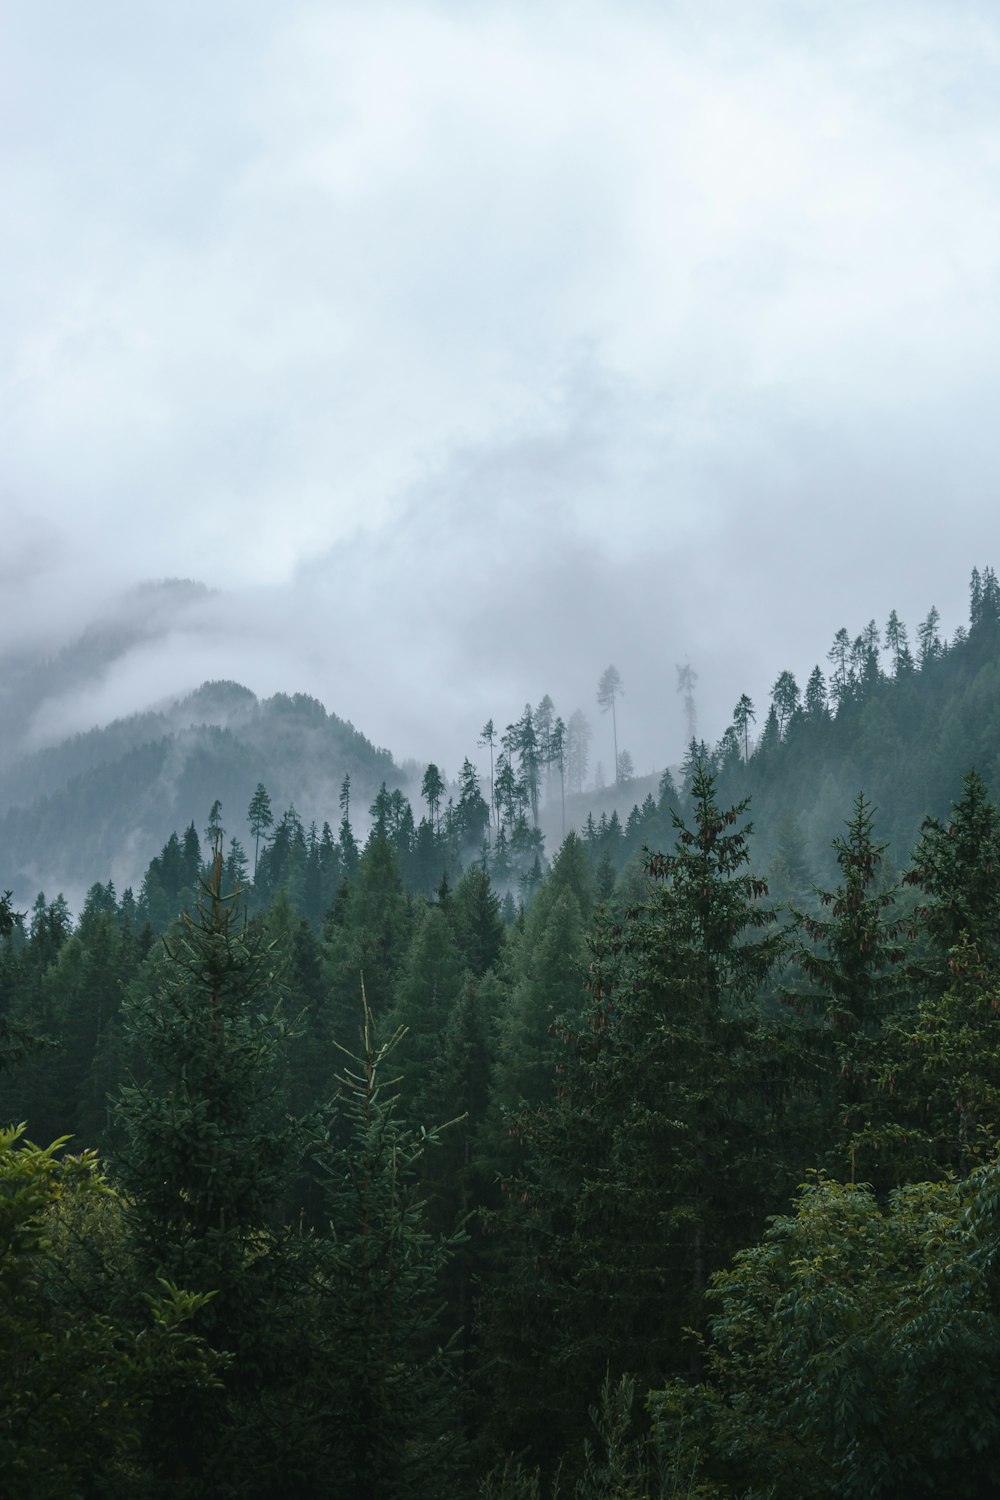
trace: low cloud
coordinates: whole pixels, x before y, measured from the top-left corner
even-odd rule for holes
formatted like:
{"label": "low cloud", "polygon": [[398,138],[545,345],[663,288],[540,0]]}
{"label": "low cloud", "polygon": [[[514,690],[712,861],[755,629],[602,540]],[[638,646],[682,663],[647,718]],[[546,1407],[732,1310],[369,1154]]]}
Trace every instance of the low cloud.
{"label": "low cloud", "polygon": [[[457,766],[488,716],[503,724],[548,691],[564,716],[579,705],[596,720],[596,677],[613,660],[626,681],[621,738],[642,770],[680,757],[685,731],[674,666],[688,660],[698,673],[699,728],[716,739],[743,690],[761,704],[782,668],[805,676],[844,623],[852,633],[896,608],[912,627],[936,603],[950,632],[964,619],[968,571],[989,557],[1000,456],[994,415],[1000,390],[1000,214],[994,189],[1000,23],[987,5],[900,0],[838,8],[715,0],[466,7],[437,0],[343,4],[182,3],[156,15],[96,1],[60,26],[27,7],[8,28],[17,130],[2,142],[8,232],[0,249],[2,505],[3,700],[29,703],[33,745],[222,676],[261,692],[307,690],[397,754]],[[45,674],[25,697],[25,663],[50,659],[97,617],[150,615],[76,682]],[[126,596],[138,578],[199,578],[218,592],[205,597]]]}

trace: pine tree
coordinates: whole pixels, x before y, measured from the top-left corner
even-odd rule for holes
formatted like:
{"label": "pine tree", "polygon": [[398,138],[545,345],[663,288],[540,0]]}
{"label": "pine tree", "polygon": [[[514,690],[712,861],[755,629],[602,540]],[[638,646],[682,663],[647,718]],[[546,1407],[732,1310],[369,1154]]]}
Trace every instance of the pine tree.
{"label": "pine tree", "polygon": [[688,740],[692,740],[696,737],[697,729],[697,719],[694,689],[698,676],[689,663],[677,664],[677,691],[683,698]]}
{"label": "pine tree", "polygon": [[206,842],[210,849],[224,840],[225,832],[221,822],[222,805],[220,800],[216,799],[213,803],[209,815],[208,822],[204,831]]}
{"label": "pine tree", "polygon": [[552,727],[549,744],[550,764],[557,768],[559,777],[562,837],[565,837],[566,831],[565,802],[567,742],[567,728],[561,717],[556,717]]}
{"label": "pine tree", "polygon": [[491,717],[482,729],[477,743],[481,747],[488,747],[490,752],[490,802],[491,816],[498,806],[495,791],[494,766],[494,751],[496,740],[495,726]]}

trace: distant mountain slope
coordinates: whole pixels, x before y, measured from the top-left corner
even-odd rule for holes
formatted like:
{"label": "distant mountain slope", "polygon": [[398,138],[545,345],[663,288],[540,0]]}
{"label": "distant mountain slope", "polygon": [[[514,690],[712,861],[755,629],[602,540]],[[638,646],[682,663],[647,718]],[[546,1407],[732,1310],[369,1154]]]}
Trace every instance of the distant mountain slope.
{"label": "distant mountain slope", "polygon": [[293,803],[305,821],[336,817],[341,780],[349,772],[357,807],[368,806],[383,779],[392,787],[403,780],[391,756],[309,696],[278,694],[262,701],[238,683],[209,683],[161,711],[133,716],[22,759],[0,776],[0,794],[7,806],[0,815],[0,886],[12,886],[21,905],[42,888],[50,895],[61,889],[75,898],[96,880],[135,885],[170,831],[194,822],[200,833],[216,798],[221,801],[227,833],[248,841],[246,811],[258,782],[266,786],[277,812]]}
{"label": "distant mountain slope", "polygon": [[[838,630],[825,676],[818,668],[801,688],[786,670],[777,675],[769,707],[742,699],[732,724],[715,747],[693,742],[675,780],[650,778],[566,798],[565,827],[585,831],[592,854],[619,869],[646,844],[663,849],[673,843],[672,809],[683,801],[691,770],[699,758],[717,774],[720,803],[751,797],[753,863],[764,872],[776,854],[808,884],[809,875],[826,885],[837,874],[830,840],[842,832],[859,790],[878,807],[874,825],[897,867],[908,864],[924,816],[944,817],[961,792],[963,774],[974,767],[1000,801],[1000,584],[990,568],[972,575],[970,621],[949,641],[939,639],[934,609],[916,630],[913,650],[894,611],[883,634],[872,621],[856,638]],[[279,694],[261,701],[239,682],[207,682],[194,693],[41,750],[0,760],[0,891],[11,885],[21,906],[42,889],[50,897],[61,889],[74,904],[95,880],[135,885],[170,833],[193,823],[201,833],[214,800],[221,799],[227,832],[250,844],[246,810],[259,781],[267,787],[276,819],[292,804],[304,822],[339,822],[339,792],[345,773],[352,775],[352,819],[363,835],[366,813],[383,779],[391,789],[419,779],[421,767],[398,768],[391,756],[309,696]],[[551,793],[540,815],[550,857],[563,839],[563,802]],[[78,659],[97,662],[113,643],[108,638]],[[164,621],[178,596],[163,596]],[[69,656],[57,670],[69,672]]]}
{"label": "distant mountain slope", "polygon": [[892,616],[884,641],[871,626],[852,640],[841,630],[828,657],[832,667],[826,680],[817,669],[802,693],[788,672],[778,677],[769,710],[758,709],[757,739],[745,764],[741,731],[735,723],[709,756],[719,776],[721,794],[730,799],[749,795],[755,828],[754,857],[760,866],[772,856],[791,817],[797,821],[795,836],[810,867],[825,878],[834,869],[829,840],[841,832],[859,790],[877,806],[876,831],[898,867],[907,865],[925,816],[944,817],[961,792],[963,773],[974,768],[1000,801],[1000,586],[991,568],[972,574],[970,624],[959,629],[950,643],[938,637],[934,609],[918,630],[918,648],[910,653],[904,626]]}

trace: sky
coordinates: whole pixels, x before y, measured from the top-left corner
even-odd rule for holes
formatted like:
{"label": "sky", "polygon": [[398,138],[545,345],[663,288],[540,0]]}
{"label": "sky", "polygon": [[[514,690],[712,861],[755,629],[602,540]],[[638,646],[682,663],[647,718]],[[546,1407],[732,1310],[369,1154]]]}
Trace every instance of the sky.
{"label": "sky", "polygon": [[34,732],[41,742],[222,676],[262,693],[308,691],[393,753],[457,770],[489,716],[501,727],[548,692],[565,718],[579,706],[594,720],[596,761],[607,738],[594,697],[601,670],[614,662],[625,684],[618,735],[642,773],[679,760],[687,735],[676,666],[697,671],[698,733],[717,740],[743,691],[765,712],[772,682],[787,667],[803,682],[843,625],[854,635],[895,608],[914,632],[933,604],[949,634],[966,620],[971,567],[997,564],[1000,378],[1000,10],[971,0],[571,0],[355,0],[351,2],[8,0],[0,10],[0,328],[0,652],[53,651],[144,579],[196,578],[211,587],[105,676],[42,706]]}

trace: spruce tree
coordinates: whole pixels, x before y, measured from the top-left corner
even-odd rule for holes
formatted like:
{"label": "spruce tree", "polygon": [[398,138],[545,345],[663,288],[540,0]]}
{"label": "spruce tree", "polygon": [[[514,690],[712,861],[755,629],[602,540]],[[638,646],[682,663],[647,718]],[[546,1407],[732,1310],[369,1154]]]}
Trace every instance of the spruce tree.
{"label": "spruce tree", "polygon": [[446,913],[465,965],[476,978],[482,978],[499,960],[505,944],[505,930],[500,912],[501,900],[492,888],[488,872],[478,864],[465,871],[457,883],[447,907]]}
{"label": "spruce tree", "polygon": [[917,910],[917,922],[929,945],[925,975],[939,994],[948,984],[949,951],[965,938],[975,944],[981,962],[994,970],[1000,960],[1000,812],[990,799],[984,782],[975,770],[969,770],[963,780],[962,796],[953,806],[947,824],[930,817],[925,820],[905,883],[917,887],[925,896]]}
{"label": "spruce tree", "polygon": [[254,838],[254,853],[253,878],[256,879],[260,840],[262,835],[266,837],[267,833],[273,825],[273,815],[270,798],[263,783],[258,783],[248,809],[248,821],[251,834]]}
{"label": "spruce tree", "polygon": [[441,1344],[441,1274],[461,1236],[432,1234],[427,1225],[421,1190],[422,1157],[438,1143],[438,1128],[414,1130],[401,1122],[392,1056],[399,1033],[382,1042],[362,992],[361,1045],[356,1054],[347,1053],[335,1106],[342,1149],[319,1148],[318,1163],[327,1181],[326,1201],[331,1233],[315,1237],[313,1248],[316,1331],[307,1376],[312,1392],[313,1418],[302,1439],[312,1450],[307,1467],[323,1476],[322,1487],[307,1493],[347,1500],[436,1500],[457,1490],[462,1445],[453,1356]]}
{"label": "spruce tree", "polygon": [[425,908],[415,930],[395,988],[395,997],[386,1025],[388,1034],[401,1032],[396,1061],[403,1081],[403,1100],[407,1117],[416,1125],[433,1123],[427,1111],[431,1101],[431,1083],[434,1064],[439,1054],[442,1038],[461,990],[465,973],[462,959],[444,911],[438,904]]}
{"label": "spruce tree", "polygon": [[791,955],[807,981],[805,988],[784,990],[785,999],[801,1012],[810,1008],[819,1020],[818,1047],[826,1051],[828,1088],[838,1114],[834,1127],[835,1150],[849,1153],[852,1175],[856,1170],[856,1153],[869,1118],[882,1029],[902,999],[901,963],[907,955],[900,939],[904,920],[891,915],[897,893],[881,880],[881,867],[887,846],[874,840],[873,806],[860,792],[844,834],[832,841],[842,879],[833,890],[816,889],[819,903],[831,913],[827,916],[791,909],[799,930],[809,939],[809,945],[798,942]]}
{"label": "spruce tree", "polygon": [[675,817],[676,849],[646,858],[651,894],[624,922],[605,912],[591,951],[589,1008],[578,1032],[565,1035],[557,1078],[546,1102],[510,1122],[525,1144],[526,1168],[505,1183],[505,1204],[496,1221],[508,1236],[501,1254],[507,1275],[491,1289],[486,1314],[491,1371],[491,1408],[484,1418],[507,1447],[527,1447],[542,1458],[580,1434],[580,1421],[610,1365],[612,1379],[628,1369],[642,1379],[685,1363],[684,1327],[699,1326],[706,1278],[775,1206],[776,1185],[784,1181],[780,1158],[786,1055],[776,1029],[764,1021],[752,1002],[781,950],[763,884],[748,870],[748,827],[739,826],[746,804],[722,811],[715,802],[713,778],[701,767],[693,772],[694,827]]}
{"label": "spruce tree", "polygon": [[162,1412],[162,1446],[157,1459],[163,1477],[196,1476],[195,1495],[268,1495],[268,1480],[287,1462],[281,1422],[269,1415],[268,1390],[292,1356],[296,1330],[283,1284],[286,1262],[279,1252],[281,1194],[302,1149],[301,1131],[287,1115],[282,1085],[282,1057],[289,1030],[272,981],[272,959],[261,933],[234,924],[231,898],[222,891],[223,858],[217,845],[209,877],[196,910],[165,938],[152,964],[152,985],[134,985],[125,1004],[124,1022],[135,1069],[118,1102],[117,1121],[123,1137],[116,1168],[127,1195],[130,1251],[137,1273],[144,1284],[157,1277],[212,1296],[196,1325],[214,1350],[232,1355],[223,1390],[194,1410],[186,1402]]}

